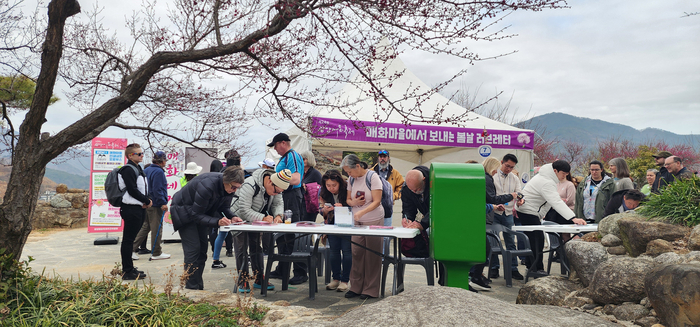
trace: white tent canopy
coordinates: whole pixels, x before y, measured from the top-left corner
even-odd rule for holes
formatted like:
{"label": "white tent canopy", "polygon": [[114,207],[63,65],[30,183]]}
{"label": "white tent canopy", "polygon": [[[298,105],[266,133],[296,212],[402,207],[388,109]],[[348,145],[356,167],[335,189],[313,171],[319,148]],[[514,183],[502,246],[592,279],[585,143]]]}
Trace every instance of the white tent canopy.
{"label": "white tent canopy", "polygon": [[[461,144],[455,142],[465,141],[463,131],[478,136],[485,130],[495,138],[486,152],[500,160],[506,153],[513,153],[520,159],[517,168],[526,180],[531,175],[533,131],[516,128],[471,112],[437,93],[432,93],[432,89],[411,72],[399,58],[385,39],[377,45],[378,51],[384,51],[383,58],[393,58],[388,60],[379,59],[369,64],[368,74],[376,78],[374,82],[383,92],[388,100],[392,102],[413,120],[452,120],[441,124],[419,123],[404,124],[404,118],[395,110],[389,110],[390,104],[385,100],[378,101],[370,95],[370,86],[359,73],[337,93],[331,101],[332,106],[318,108],[312,115],[312,129],[327,124],[313,131],[315,135],[308,140],[307,135],[297,128],[288,131],[294,150],[306,150],[310,147],[319,152],[336,152],[341,151],[372,152],[384,149],[389,151],[395,168],[404,174],[416,165],[428,165],[432,162],[463,162],[471,159],[480,162],[485,158],[479,154],[478,148],[485,143]],[[413,142],[406,139],[400,141],[395,137],[382,139],[352,136],[373,134],[365,131],[374,129],[374,134],[383,126],[393,126],[395,130],[412,129],[429,130],[430,136],[449,134],[454,137],[458,132],[457,140],[450,138],[451,143],[443,142],[427,142],[427,135],[423,134],[424,142]],[[516,145],[516,135],[527,134],[527,146]],[[267,157],[280,158],[271,148],[267,153]],[[508,145],[500,138],[499,133],[507,134]],[[467,118],[458,121],[455,117]],[[346,137],[337,137],[344,132]],[[518,142],[522,140],[521,136],[517,136]]]}

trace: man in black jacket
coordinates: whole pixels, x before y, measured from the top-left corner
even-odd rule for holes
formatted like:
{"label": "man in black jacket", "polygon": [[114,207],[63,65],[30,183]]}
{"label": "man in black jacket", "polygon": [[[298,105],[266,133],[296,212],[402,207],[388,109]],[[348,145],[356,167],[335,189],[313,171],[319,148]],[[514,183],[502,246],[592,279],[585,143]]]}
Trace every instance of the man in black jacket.
{"label": "man in black jacket", "polygon": [[199,290],[203,290],[203,283],[202,274],[205,267],[207,255],[207,231],[209,227],[226,226],[242,220],[234,215],[230,208],[234,193],[244,181],[244,171],[237,167],[229,167],[222,173],[212,172],[199,175],[186,184],[182,189],[173,196],[171,206],[172,218],[174,229],[179,232],[184,254],[185,272],[188,276],[185,288]]}
{"label": "man in black jacket", "polygon": [[662,151],[657,154],[653,156],[659,169],[653,184],[651,188],[651,192],[654,193],[659,194],[661,189],[673,181],[673,175],[669,172],[665,166],[665,159],[674,155],[667,151]]}

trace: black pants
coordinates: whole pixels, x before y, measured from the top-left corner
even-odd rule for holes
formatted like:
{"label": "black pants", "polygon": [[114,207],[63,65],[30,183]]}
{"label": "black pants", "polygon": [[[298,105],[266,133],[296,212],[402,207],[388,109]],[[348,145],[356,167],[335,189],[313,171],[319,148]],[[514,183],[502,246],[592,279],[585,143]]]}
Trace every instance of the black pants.
{"label": "black pants", "polygon": [[488,237],[486,237],[485,255],[486,261],[482,263],[474,265],[470,270],[470,275],[474,277],[480,277],[483,273],[484,268],[489,265],[490,259],[492,255],[492,250],[491,245],[488,239]]}
{"label": "black pants", "polygon": [[[284,210],[292,210],[292,222],[296,222],[304,220],[305,210],[303,206],[303,197],[302,188],[294,188],[296,189],[287,190],[283,192]],[[278,254],[291,254],[293,251],[295,234],[289,233],[277,239]],[[294,276],[306,276],[308,268],[306,263],[295,262],[293,268]],[[286,268],[289,263],[284,262],[278,264],[278,272],[281,273],[283,272],[282,268]]]}
{"label": "black pants", "polygon": [[[544,235],[542,231],[533,231],[531,232],[524,232],[529,239],[531,249],[535,258],[536,262],[533,264],[537,265],[535,270],[544,270],[543,259],[542,253],[544,246]],[[526,214],[518,211],[518,216],[523,226],[532,225],[541,225],[539,217],[534,215]],[[529,269],[533,263],[527,262],[530,260],[526,260],[526,265]]]}
{"label": "black pants", "polygon": [[122,241],[120,251],[122,262],[122,273],[129,273],[134,267],[132,257],[133,244],[146,216],[146,209],[144,209],[140,206],[134,205],[123,205],[120,208],[120,214],[124,222]]}
{"label": "black pants", "polygon": [[189,275],[185,287],[188,289],[202,290],[204,288],[202,275],[204,270],[207,257],[207,250],[208,246],[207,237],[209,227],[204,226],[194,223],[190,223],[178,229],[184,254],[184,265],[185,273]]}
{"label": "black pants", "polygon": [[[218,227],[214,228],[210,228],[209,237],[209,241],[211,245],[212,251],[214,251],[214,247],[217,236],[218,238],[219,231]],[[227,252],[229,251],[233,251],[233,240],[232,233],[228,233],[226,236],[225,241],[225,245]]]}
{"label": "black pants", "polygon": [[[236,266],[239,273],[239,285],[253,277],[255,278],[255,283],[263,285],[264,263],[261,245],[261,232],[240,232],[235,237],[235,247]],[[249,260],[252,271],[252,276],[249,271]]]}

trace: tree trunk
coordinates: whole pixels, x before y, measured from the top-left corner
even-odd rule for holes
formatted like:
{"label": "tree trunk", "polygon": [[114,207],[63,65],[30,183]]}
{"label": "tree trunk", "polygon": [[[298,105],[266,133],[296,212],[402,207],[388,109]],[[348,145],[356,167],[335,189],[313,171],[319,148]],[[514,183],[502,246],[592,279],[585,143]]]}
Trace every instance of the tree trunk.
{"label": "tree trunk", "polygon": [[12,160],[12,170],[3,203],[0,207],[0,248],[5,248],[18,259],[21,255],[24,245],[32,227],[31,221],[38,198],[40,186],[44,176],[46,164],[56,155],[51,156],[52,147],[40,141],[41,127],[45,120],[46,113],[53,91],[63,48],[63,39],[65,22],[67,18],[78,13],[81,8],[76,0],[52,0],[48,6],[48,13],[49,19],[41,59],[42,63],[40,73],[37,79],[35,94],[28,113],[20,126],[20,136]]}

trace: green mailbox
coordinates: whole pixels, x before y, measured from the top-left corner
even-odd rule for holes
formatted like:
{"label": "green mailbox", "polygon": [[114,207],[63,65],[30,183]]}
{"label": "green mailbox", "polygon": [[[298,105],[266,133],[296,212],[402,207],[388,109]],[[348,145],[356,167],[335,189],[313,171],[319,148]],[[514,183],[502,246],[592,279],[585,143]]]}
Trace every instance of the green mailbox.
{"label": "green mailbox", "polygon": [[447,273],[446,285],[468,289],[469,270],[473,265],[485,262],[485,175],[483,166],[479,164],[445,163],[432,163],[430,171],[430,247],[433,258],[443,263]]}

